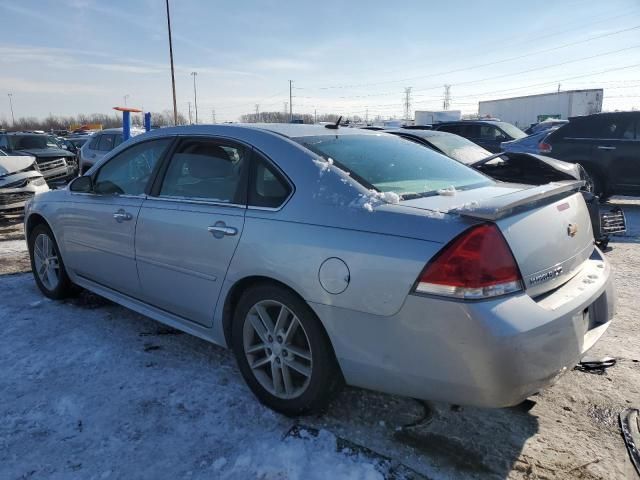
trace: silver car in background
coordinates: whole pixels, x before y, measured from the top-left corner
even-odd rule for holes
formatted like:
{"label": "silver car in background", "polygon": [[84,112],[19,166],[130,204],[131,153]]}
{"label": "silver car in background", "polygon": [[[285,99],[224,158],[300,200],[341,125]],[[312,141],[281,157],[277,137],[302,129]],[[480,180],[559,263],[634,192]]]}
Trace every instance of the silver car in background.
{"label": "silver car in background", "polygon": [[[99,131],[92,134],[82,145],[78,151],[78,161],[80,174],[84,174],[92,166],[109,152],[120,145],[123,140],[123,128],[112,128]],[[131,137],[144,133],[144,130],[136,128],[131,128]]]}
{"label": "silver car in background", "polygon": [[4,151],[0,150],[0,215],[12,213],[21,213],[27,201],[35,195],[49,190],[46,182],[43,176],[38,169],[35,157],[23,155],[7,155]]}
{"label": "silver car in background", "polygon": [[328,126],[252,124],[166,128],[141,135],[116,148],[64,190],[48,192],[29,202],[24,224],[36,283],[46,296],[57,299],[70,295],[77,284],[138,312],[212,342],[232,348],[245,381],[263,403],[290,416],[324,408],[341,383],[423,399],[491,407],[511,406],[544,388],[574,365],[608,328],[615,309],[610,263],[594,244],[589,217],[577,180],[530,186],[497,182],[443,155],[391,134]]}

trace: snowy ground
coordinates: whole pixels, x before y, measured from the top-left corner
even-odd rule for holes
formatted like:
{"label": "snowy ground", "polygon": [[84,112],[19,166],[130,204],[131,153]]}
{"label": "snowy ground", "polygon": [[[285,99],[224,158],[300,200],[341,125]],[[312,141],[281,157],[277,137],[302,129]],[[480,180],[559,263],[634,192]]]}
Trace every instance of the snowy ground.
{"label": "snowy ground", "polygon": [[[426,420],[424,407],[416,401],[353,389],[344,390],[326,415],[293,421],[261,406],[244,385],[229,352],[188,335],[179,333],[88,293],[65,303],[51,302],[40,295],[28,273],[29,268],[19,222],[0,223],[0,419],[0,478],[227,478],[232,479],[413,478],[419,473],[431,479],[476,478],[542,479],[547,478],[627,479],[634,475],[618,430],[617,415],[622,408],[640,405],[640,322],[637,315],[640,278],[640,201],[618,200],[627,213],[631,228],[629,236],[615,240],[608,255],[616,269],[619,306],[616,321],[592,353],[617,356],[619,362],[603,376],[571,371],[559,383],[520,407],[500,410],[454,409],[442,404],[431,405]],[[319,435],[286,435],[296,422],[321,430]],[[356,447],[360,445],[391,459],[378,458]],[[413,429],[400,427],[423,419]]]}

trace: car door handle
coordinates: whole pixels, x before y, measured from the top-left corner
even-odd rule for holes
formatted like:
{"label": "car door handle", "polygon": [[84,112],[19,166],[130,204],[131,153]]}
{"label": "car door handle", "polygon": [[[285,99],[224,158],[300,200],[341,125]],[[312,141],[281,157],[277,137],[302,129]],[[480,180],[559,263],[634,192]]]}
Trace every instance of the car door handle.
{"label": "car door handle", "polygon": [[221,238],[225,236],[231,236],[236,235],[238,231],[236,228],[227,226],[222,222],[215,225],[207,227],[207,230],[212,233],[215,238]]}
{"label": "car door handle", "polygon": [[598,146],[597,148],[600,150],[604,150],[609,151],[616,150],[616,147],[612,146]]}
{"label": "car door handle", "polygon": [[113,214],[113,218],[119,223],[123,222],[124,221],[128,221],[132,219],[132,215],[129,213],[124,211],[123,209],[120,209],[114,213]]}

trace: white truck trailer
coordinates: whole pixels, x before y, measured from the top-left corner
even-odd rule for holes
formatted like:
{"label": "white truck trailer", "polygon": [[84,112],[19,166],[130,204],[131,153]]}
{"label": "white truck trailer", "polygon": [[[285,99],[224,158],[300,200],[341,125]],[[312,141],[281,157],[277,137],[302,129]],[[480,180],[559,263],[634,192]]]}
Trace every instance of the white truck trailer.
{"label": "white truck trailer", "polygon": [[431,125],[438,122],[451,121],[456,121],[461,119],[461,110],[448,110],[444,111],[415,111],[415,116],[414,125]]}
{"label": "white truck trailer", "polygon": [[493,117],[517,126],[522,129],[527,129],[530,125],[550,118],[567,119],[574,116],[587,115],[601,112],[603,99],[603,89],[586,89],[584,90],[574,90],[493,100],[479,102],[479,117]]}

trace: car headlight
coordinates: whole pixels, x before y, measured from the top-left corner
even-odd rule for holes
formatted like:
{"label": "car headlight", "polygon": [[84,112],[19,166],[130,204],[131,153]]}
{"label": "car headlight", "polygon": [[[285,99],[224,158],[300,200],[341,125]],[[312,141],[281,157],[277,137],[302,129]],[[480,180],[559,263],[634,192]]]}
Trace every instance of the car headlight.
{"label": "car headlight", "polygon": [[29,183],[32,185],[37,186],[41,186],[46,184],[44,177],[39,177],[31,179],[30,178]]}

